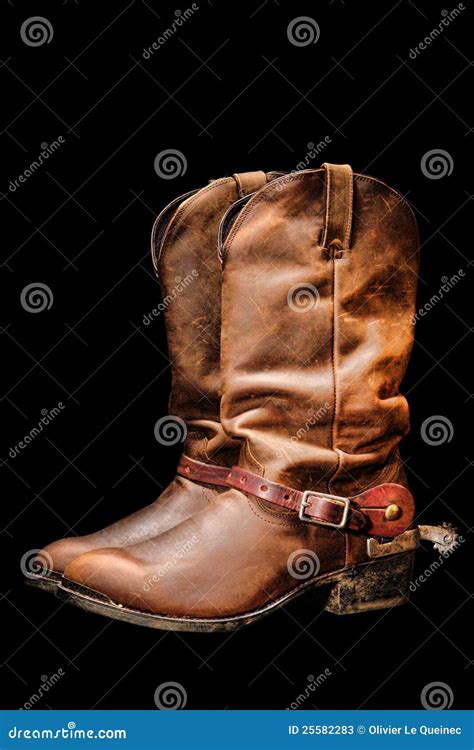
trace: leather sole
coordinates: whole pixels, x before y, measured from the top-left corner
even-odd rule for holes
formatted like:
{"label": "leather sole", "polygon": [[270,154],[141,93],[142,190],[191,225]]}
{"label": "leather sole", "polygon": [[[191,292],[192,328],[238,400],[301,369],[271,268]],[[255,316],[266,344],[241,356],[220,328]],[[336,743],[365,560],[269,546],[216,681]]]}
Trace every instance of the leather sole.
{"label": "leather sole", "polygon": [[187,632],[228,632],[258,621],[303,594],[325,587],[329,588],[328,597],[322,608],[336,614],[347,614],[394,607],[405,603],[409,597],[409,588],[413,566],[414,552],[391,556],[325,574],[299,585],[297,589],[290,591],[268,604],[246,613],[234,616],[219,618],[174,617],[145,612],[118,604],[99,592],[64,578],[56,588],[57,595],[62,599],[87,611],[134,624],[158,629]]}
{"label": "leather sole", "polygon": [[62,574],[55,571],[51,571],[46,574],[39,575],[29,574],[25,579],[25,584],[31,587],[52,593],[55,593],[58,586],[62,578]]}

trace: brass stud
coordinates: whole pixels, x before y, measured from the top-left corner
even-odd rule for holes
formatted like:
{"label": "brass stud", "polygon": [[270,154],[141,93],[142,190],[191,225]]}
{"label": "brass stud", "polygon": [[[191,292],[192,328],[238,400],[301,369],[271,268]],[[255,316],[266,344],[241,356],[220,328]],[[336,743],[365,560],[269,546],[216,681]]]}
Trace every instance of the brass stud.
{"label": "brass stud", "polygon": [[387,521],[393,521],[399,519],[402,514],[402,509],[398,505],[394,504],[390,504],[385,510],[384,516]]}

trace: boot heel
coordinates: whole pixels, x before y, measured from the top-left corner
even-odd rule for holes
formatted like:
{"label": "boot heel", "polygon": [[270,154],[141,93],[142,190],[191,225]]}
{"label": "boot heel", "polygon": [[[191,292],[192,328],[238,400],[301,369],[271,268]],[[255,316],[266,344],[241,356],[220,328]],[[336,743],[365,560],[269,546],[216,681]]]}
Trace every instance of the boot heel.
{"label": "boot heel", "polygon": [[336,614],[349,614],[379,609],[389,608],[405,603],[409,597],[414,559],[414,551],[362,564],[342,573],[341,577],[332,590],[325,607],[326,610]]}

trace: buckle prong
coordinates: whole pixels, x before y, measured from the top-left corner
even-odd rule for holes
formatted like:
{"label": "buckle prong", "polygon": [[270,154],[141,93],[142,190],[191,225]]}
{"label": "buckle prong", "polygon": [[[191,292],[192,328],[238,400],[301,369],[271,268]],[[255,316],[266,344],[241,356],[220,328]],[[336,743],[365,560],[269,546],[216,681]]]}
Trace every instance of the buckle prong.
{"label": "buckle prong", "polygon": [[[331,528],[340,529],[344,528],[348,520],[350,508],[350,500],[344,497],[336,496],[323,493],[306,490],[303,494],[298,514],[300,520],[304,522]],[[341,521],[338,523],[333,523],[312,518],[305,513],[305,509],[310,503],[309,497],[324,498],[343,506],[344,508]]]}

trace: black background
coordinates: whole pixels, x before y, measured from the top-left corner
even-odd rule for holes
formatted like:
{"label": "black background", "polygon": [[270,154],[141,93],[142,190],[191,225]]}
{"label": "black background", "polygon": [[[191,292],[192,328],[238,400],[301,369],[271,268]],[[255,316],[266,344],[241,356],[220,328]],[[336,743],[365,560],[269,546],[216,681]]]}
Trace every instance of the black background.
{"label": "black background", "polygon": [[[6,318],[3,340],[8,371],[3,413],[10,421],[2,451],[5,467],[2,543],[10,575],[3,587],[2,629],[11,624],[2,665],[6,707],[20,708],[46,677],[62,669],[65,675],[37,706],[43,708],[154,708],[154,690],[165,681],[181,682],[188,695],[187,708],[285,708],[326,668],[333,674],[301,706],[305,708],[419,708],[422,688],[433,680],[447,683],[454,693],[453,708],[466,708],[471,636],[466,632],[468,573],[466,543],[418,591],[412,602],[401,608],[344,618],[312,612],[310,600],[298,602],[265,621],[230,636],[164,633],[88,615],[21,584],[21,555],[62,535],[88,533],[152,501],[173,475],[178,450],[158,445],[152,428],[165,412],[170,382],[162,319],[144,327],[142,320],[161,300],[149,255],[149,235],[156,212],[175,196],[225,174],[254,169],[294,169],[313,144],[330,137],[329,145],[309,167],[328,161],[352,163],[354,170],[376,176],[402,192],[412,203],[419,222],[421,241],[419,307],[440,289],[442,277],[464,270],[463,279],[419,322],[413,355],[403,386],[411,407],[412,430],[402,449],[422,523],[451,521],[468,540],[466,512],[471,503],[469,445],[460,437],[469,406],[472,340],[468,313],[472,237],[466,223],[472,209],[469,158],[472,85],[467,28],[472,16],[470,6],[415,60],[408,53],[439,23],[444,6],[436,2],[361,3],[205,2],[170,40],[147,60],[142,53],[175,19],[175,5],[152,2],[16,2],[3,2],[3,192]],[[21,41],[20,26],[31,15],[46,16],[55,30],[51,43],[32,48]],[[50,310],[29,314],[20,303],[21,290],[33,281],[49,285],[55,298]],[[43,434],[12,460],[7,453],[39,421],[41,410],[64,402],[65,408]],[[173,180],[162,180],[154,170],[154,157],[163,149],[179,149],[188,161],[185,173]],[[321,28],[318,43],[300,47],[288,41],[287,25],[298,16],[311,16]],[[454,165],[451,175],[432,180],[421,171],[422,155],[435,148],[447,151]],[[39,171],[12,193],[8,186],[48,144],[60,136],[66,141]],[[452,440],[432,447],[421,438],[421,424],[435,414],[451,421]],[[435,559],[426,548],[418,556],[418,573]]]}

